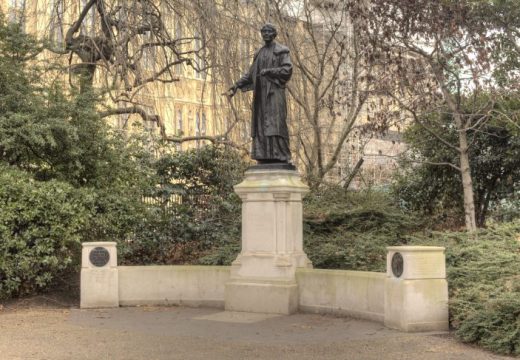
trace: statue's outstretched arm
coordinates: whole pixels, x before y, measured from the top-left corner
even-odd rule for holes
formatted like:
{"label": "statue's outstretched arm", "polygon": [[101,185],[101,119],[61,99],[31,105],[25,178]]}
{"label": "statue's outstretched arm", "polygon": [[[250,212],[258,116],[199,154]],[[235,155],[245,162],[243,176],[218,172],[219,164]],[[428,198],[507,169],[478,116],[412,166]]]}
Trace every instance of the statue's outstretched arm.
{"label": "statue's outstretched arm", "polygon": [[247,73],[242,76],[228,91],[230,92],[228,96],[234,96],[238,89],[242,89],[242,91],[246,91],[253,90],[253,81],[251,73],[252,73],[251,68]]}

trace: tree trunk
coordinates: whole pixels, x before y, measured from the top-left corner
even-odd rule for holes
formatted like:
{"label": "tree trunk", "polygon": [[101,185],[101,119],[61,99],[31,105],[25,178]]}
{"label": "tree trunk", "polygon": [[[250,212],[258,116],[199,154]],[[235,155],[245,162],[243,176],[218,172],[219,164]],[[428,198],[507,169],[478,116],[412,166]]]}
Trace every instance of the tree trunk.
{"label": "tree trunk", "polygon": [[442,90],[447,106],[452,112],[458,133],[459,141],[459,148],[460,170],[462,179],[464,203],[465,221],[466,229],[471,232],[477,230],[475,204],[472,177],[469,159],[469,149],[467,135],[467,125],[464,120],[459,105],[450,92],[448,88],[446,80],[444,76],[442,67],[441,67],[430,59],[430,63],[434,71],[434,74]]}
{"label": "tree trunk", "polygon": [[477,228],[475,212],[475,207],[473,186],[468,151],[468,147],[467,134],[464,128],[459,127],[459,135],[460,157],[460,165],[462,180],[464,200],[465,221],[466,229],[469,231],[475,231]]}
{"label": "tree trunk", "polygon": [[364,158],[361,157],[356,164],[354,168],[348,178],[345,182],[343,186],[344,189],[347,190],[350,184],[353,180],[359,171],[361,167],[364,162]]}

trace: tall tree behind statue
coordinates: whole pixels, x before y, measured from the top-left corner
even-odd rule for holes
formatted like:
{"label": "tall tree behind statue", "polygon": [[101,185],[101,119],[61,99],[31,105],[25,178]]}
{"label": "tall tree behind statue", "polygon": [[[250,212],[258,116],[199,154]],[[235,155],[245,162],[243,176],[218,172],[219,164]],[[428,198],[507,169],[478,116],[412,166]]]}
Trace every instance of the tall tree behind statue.
{"label": "tall tree behind statue", "polygon": [[[505,64],[506,55],[517,50],[516,43],[511,43],[510,37],[501,35],[511,33],[509,28],[520,29],[520,15],[505,23],[503,7],[510,1],[493,2],[483,1],[450,1],[423,0],[416,2],[397,0],[374,0],[366,17],[367,29],[374,32],[374,42],[367,44],[374,48],[386,73],[395,80],[387,82],[381,92],[391,99],[386,105],[402,110],[403,120],[415,122],[455,155],[456,162],[445,160],[430,164],[441,166],[449,166],[459,172],[463,197],[466,229],[473,232],[477,227],[475,200],[475,186],[469,157],[471,148],[475,143],[475,136],[483,132],[494,116],[497,102],[518,85],[518,63]],[[450,114],[449,123],[432,125],[429,121],[446,118],[433,114],[441,114],[447,110]],[[457,131],[456,142],[446,136],[449,131],[437,131],[444,126]],[[484,93],[487,98],[486,102],[479,101]]]}

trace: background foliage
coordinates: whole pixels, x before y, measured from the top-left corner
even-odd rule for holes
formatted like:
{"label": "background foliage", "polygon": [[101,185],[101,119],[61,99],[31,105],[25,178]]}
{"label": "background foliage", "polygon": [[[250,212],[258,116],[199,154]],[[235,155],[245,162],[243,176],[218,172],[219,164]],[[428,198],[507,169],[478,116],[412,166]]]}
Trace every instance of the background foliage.
{"label": "background foliage", "polygon": [[183,152],[165,153],[154,162],[157,184],[147,195],[147,219],[139,224],[130,238],[121,243],[122,262],[129,264],[167,264],[192,262],[201,257],[200,264],[222,264],[227,261],[214,254],[203,257],[211,248],[220,247],[226,248],[230,244],[238,244],[240,239],[240,201],[233,191],[233,185],[239,183],[247,165],[237,152],[223,147],[206,146]]}
{"label": "background foliage", "polygon": [[386,246],[398,245],[403,243],[406,235],[419,228],[420,222],[413,216],[394,205],[390,196],[382,192],[369,190],[358,192],[347,191],[340,186],[322,189],[307,196],[304,201],[304,248],[315,268],[360,270],[367,271],[385,271],[386,255]]}
{"label": "background foliage", "polygon": [[[451,124],[450,115],[448,111],[429,115],[436,120],[427,122],[431,125],[429,131],[417,124],[413,124],[404,131],[404,139],[410,150],[401,158],[399,171],[395,178],[393,190],[400,203],[410,210],[419,212],[425,217],[430,218],[430,227],[455,227],[464,223],[464,211],[460,171],[446,164],[456,164],[458,155],[454,150],[439,142],[437,137],[432,132],[441,134],[452,143],[456,141],[457,131]],[[494,211],[491,215],[514,218],[514,214],[506,208],[517,195],[517,191],[520,180],[520,139],[517,128],[511,123],[503,120],[498,114],[478,129],[467,131],[472,145],[469,152],[475,198],[477,224],[481,227],[485,225],[490,211]],[[494,105],[498,113],[515,113],[519,108],[518,98],[513,96]]]}

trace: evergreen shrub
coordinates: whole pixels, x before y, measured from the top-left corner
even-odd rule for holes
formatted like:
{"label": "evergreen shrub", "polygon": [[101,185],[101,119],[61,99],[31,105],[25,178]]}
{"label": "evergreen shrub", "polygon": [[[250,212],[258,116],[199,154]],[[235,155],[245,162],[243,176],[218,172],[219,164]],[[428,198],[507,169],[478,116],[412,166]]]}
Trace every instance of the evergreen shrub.
{"label": "evergreen shrub", "polygon": [[439,246],[446,246],[446,261],[450,303],[450,319],[457,336],[464,342],[473,343],[498,353],[520,356],[520,221],[510,223],[494,224],[487,228],[474,233],[460,232],[432,232],[428,236],[420,235],[409,238],[410,244]]}
{"label": "evergreen shrub", "polygon": [[61,273],[72,267],[81,252],[81,232],[90,217],[89,202],[90,197],[88,192],[76,190],[66,183],[54,180],[43,182],[36,181],[24,172],[1,165],[0,173],[0,299],[30,294],[47,286]]}
{"label": "evergreen shrub", "polygon": [[420,224],[414,217],[395,206],[388,194],[380,191],[367,190],[358,192],[348,191],[339,186],[324,188],[310,194],[304,199],[304,244],[305,250],[315,268],[356,270],[363,271],[385,271],[386,253],[386,247],[401,244],[405,241],[405,236],[418,228]]}
{"label": "evergreen shrub", "polygon": [[126,264],[173,264],[198,263],[212,265],[227,264],[240,247],[240,200],[233,190],[233,186],[241,181],[247,165],[238,152],[225,147],[208,145],[203,147],[182,152],[166,153],[157,159],[154,165],[157,178],[157,186],[153,188],[146,198],[147,203],[146,218],[137,225],[133,234],[128,240],[121,243],[120,248],[122,262]]}

